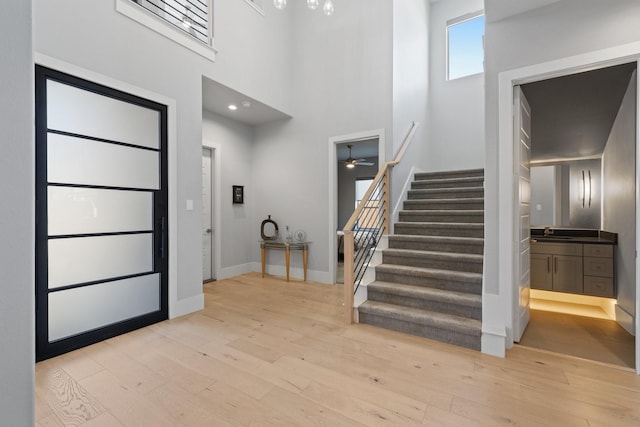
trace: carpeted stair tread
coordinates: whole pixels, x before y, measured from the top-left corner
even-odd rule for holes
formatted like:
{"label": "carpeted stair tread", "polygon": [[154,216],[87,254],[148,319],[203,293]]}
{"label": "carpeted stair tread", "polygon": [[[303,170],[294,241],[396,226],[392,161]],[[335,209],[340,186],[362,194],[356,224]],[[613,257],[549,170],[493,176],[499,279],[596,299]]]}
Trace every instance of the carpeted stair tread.
{"label": "carpeted stair tread", "polygon": [[484,177],[465,177],[459,178],[435,178],[416,180],[411,183],[411,189],[441,188],[449,188],[472,187],[483,187],[484,181]]}
{"label": "carpeted stair tread", "polygon": [[475,237],[462,237],[419,235],[409,235],[396,234],[388,236],[389,248],[394,249],[435,250],[446,252],[483,254],[484,246],[484,239]]}
{"label": "carpeted stair tread", "polygon": [[448,314],[430,311],[373,301],[367,301],[358,308],[361,313],[370,314],[417,324],[430,327],[452,331],[478,337],[480,337],[481,331],[481,321]]}
{"label": "carpeted stair tread", "polygon": [[484,169],[471,169],[469,170],[440,171],[436,172],[422,172],[414,174],[414,180],[437,179],[442,179],[460,177],[484,177]]}
{"label": "carpeted stair tread", "polygon": [[389,248],[383,250],[383,254],[392,254],[392,255],[410,258],[426,258],[448,260],[458,260],[466,262],[483,263],[483,255],[462,253],[451,253],[435,251],[428,251],[405,249],[399,249]]}
{"label": "carpeted stair tread", "polygon": [[376,267],[376,271],[386,272],[413,276],[441,278],[451,279],[455,280],[481,284],[482,278],[482,273],[464,272],[455,271],[431,268],[415,267],[390,264],[381,264]]}
{"label": "carpeted stair tread", "polygon": [[368,285],[368,289],[374,291],[381,292],[420,299],[428,299],[432,301],[436,301],[441,303],[456,304],[469,307],[481,307],[482,301],[481,295],[439,289],[386,282],[377,281]]}
{"label": "carpeted stair tread", "polygon": [[484,234],[484,223],[455,223],[433,222],[396,222],[394,230],[395,234],[402,235],[425,235],[440,236],[467,237],[482,238]]}
{"label": "carpeted stair tread", "polygon": [[445,198],[441,199],[433,198],[435,199],[415,199],[405,200],[403,206],[405,210],[428,210],[432,209],[441,210],[463,210],[471,208],[472,209],[483,209],[484,205],[484,198],[457,198],[449,199]]}
{"label": "carpeted stair tread", "polygon": [[460,222],[473,223],[484,222],[484,210],[474,210],[470,209],[466,210],[442,210],[438,209],[428,210],[419,210],[404,210],[399,213],[399,218],[401,222],[437,222],[456,223]]}

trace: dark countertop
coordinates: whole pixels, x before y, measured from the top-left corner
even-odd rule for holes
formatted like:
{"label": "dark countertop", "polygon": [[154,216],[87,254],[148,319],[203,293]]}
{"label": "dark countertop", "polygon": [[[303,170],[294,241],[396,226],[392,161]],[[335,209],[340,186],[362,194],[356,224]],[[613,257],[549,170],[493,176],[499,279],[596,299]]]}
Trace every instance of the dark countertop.
{"label": "dark countertop", "polygon": [[601,230],[575,229],[567,229],[550,227],[550,230],[554,233],[548,236],[544,236],[544,228],[531,228],[531,240],[540,243],[576,243],[599,244],[607,244],[611,245],[617,243],[617,234]]}

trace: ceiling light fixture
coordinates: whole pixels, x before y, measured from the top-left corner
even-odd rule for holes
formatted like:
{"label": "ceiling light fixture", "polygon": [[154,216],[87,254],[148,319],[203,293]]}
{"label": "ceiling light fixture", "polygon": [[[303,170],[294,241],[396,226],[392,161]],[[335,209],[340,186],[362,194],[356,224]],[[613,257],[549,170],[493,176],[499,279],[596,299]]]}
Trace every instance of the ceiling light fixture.
{"label": "ceiling light fixture", "polygon": [[230,104],[228,107],[229,110],[233,111],[237,110],[238,107],[234,104]]}
{"label": "ceiling light fixture", "polygon": [[[323,8],[323,13],[328,16],[330,16],[334,13],[335,9],[332,0],[325,0]],[[312,10],[316,10],[320,4],[320,0],[307,0],[307,4],[308,8]],[[287,0],[274,0],[274,5],[277,9],[281,10],[285,8],[287,3]]]}
{"label": "ceiling light fixture", "polygon": [[250,101],[245,100],[245,101],[242,102],[242,106],[245,108],[248,108],[252,106],[250,105],[252,105]]}

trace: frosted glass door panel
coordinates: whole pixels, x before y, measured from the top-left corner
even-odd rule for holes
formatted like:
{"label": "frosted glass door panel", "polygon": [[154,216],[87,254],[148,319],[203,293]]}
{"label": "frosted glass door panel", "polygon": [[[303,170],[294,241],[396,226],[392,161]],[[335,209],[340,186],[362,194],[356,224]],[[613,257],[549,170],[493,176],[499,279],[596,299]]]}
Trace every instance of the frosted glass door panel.
{"label": "frosted glass door panel", "polygon": [[152,230],[153,225],[153,196],[150,192],[98,189],[73,187],[48,187],[48,230],[49,236],[100,233],[140,231]]}
{"label": "frosted glass door panel", "polygon": [[160,274],[150,275],[50,293],[48,297],[49,307],[49,340],[54,341],[155,311],[160,310]]}
{"label": "frosted glass door panel", "polygon": [[160,119],[159,112],[154,110],[118,100],[64,84],[49,80],[47,84],[47,125],[49,129],[121,142],[153,148],[159,148],[160,134]]}
{"label": "frosted glass door panel", "polygon": [[151,232],[143,234],[71,238],[49,240],[49,265],[48,269],[49,277],[49,289],[65,286],[149,272],[153,271],[153,240]]}
{"label": "frosted glass door panel", "polygon": [[146,189],[159,189],[159,155],[156,151],[134,148],[57,134],[48,133],[48,182]]}

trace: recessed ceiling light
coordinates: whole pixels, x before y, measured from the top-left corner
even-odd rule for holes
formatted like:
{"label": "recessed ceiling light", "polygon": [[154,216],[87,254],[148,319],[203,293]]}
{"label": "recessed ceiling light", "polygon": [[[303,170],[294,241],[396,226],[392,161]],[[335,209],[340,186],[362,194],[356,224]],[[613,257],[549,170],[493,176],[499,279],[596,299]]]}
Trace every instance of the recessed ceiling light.
{"label": "recessed ceiling light", "polygon": [[250,106],[252,105],[250,101],[245,100],[245,101],[242,102],[242,106],[246,108],[252,107]]}
{"label": "recessed ceiling light", "polygon": [[230,104],[228,107],[229,110],[233,111],[237,110],[238,107],[234,104]]}

